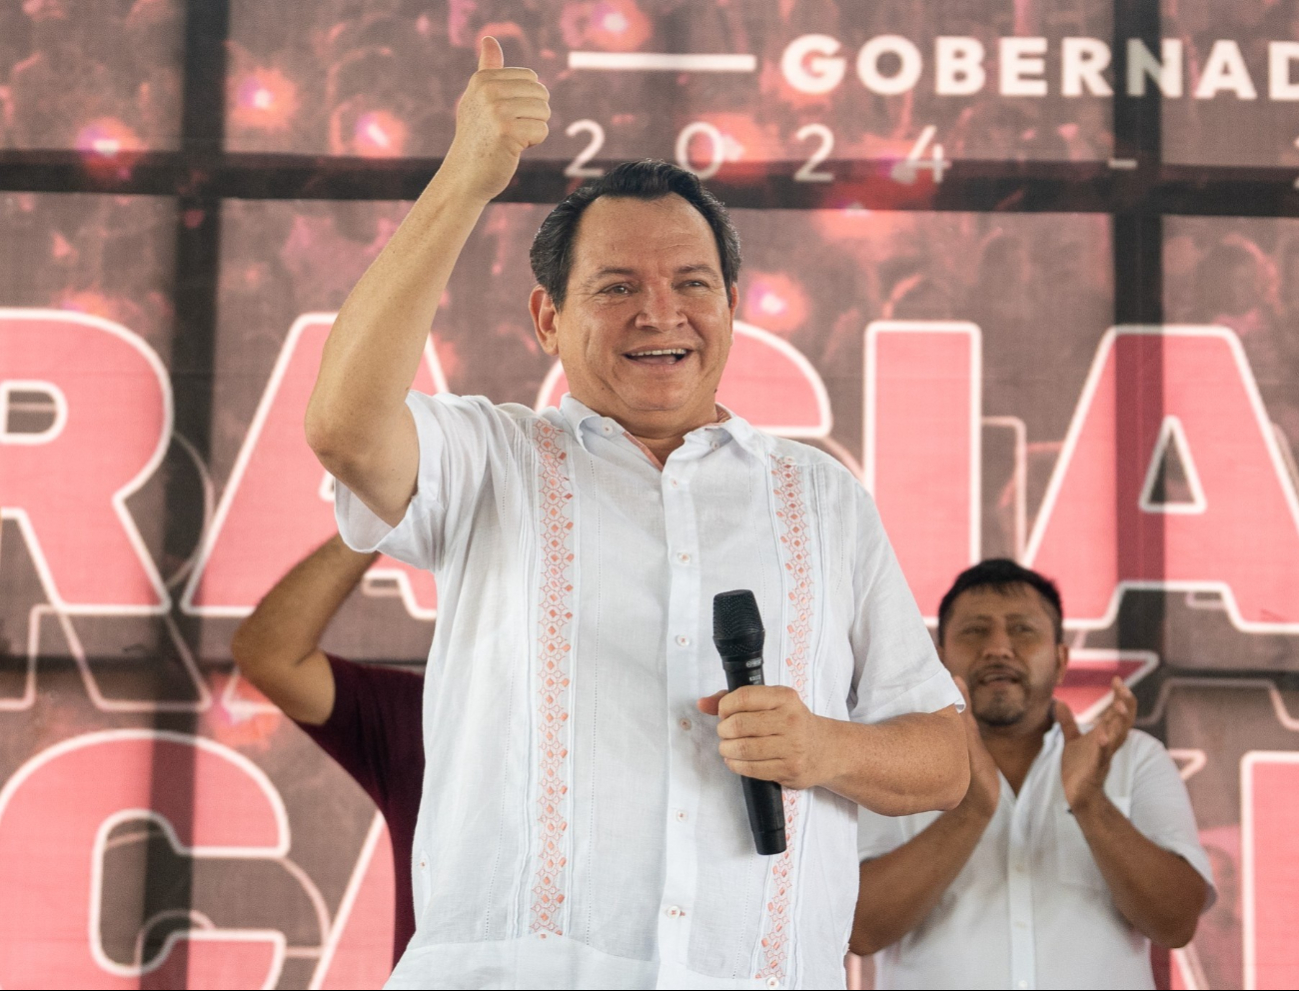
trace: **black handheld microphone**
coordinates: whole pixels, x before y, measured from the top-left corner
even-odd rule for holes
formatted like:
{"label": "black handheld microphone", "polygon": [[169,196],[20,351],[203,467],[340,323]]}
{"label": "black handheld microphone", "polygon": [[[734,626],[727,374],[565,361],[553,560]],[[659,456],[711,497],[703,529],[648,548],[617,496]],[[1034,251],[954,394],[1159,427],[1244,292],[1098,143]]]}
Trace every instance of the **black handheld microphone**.
{"label": "black handheld microphone", "polygon": [[[762,654],[765,632],[753,593],[749,590],[736,590],[715,594],[713,637],[725,671],[728,689],[732,691],[744,685],[764,685]],[[781,786],[776,782],[740,776],[749,820],[757,851],[761,855],[779,854],[786,850],[785,819]]]}

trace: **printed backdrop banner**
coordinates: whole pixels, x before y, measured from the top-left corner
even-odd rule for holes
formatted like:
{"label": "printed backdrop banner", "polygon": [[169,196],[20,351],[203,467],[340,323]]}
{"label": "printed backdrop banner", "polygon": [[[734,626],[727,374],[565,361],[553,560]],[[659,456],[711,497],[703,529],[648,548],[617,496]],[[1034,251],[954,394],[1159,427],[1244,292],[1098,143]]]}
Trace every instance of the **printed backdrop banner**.
{"label": "printed backdrop banner", "polygon": [[[332,483],[302,439],[302,414],[333,315],[410,206],[385,200],[224,200],[219,207],[212,360],[195,369],[177,329],[177,286],[192,277],[175,245],[191,218],[171,196],[0,192],[0,987],[377,987],[390,965],[393,869],[385,826],[361,791],[230,666],[230,635],[275,580],[332,533]],[[1299,220],[1171,216],[1162,219],[1162,323],[1116,323],[1114,222],[1107,213],[872,210],[848,199],[831,207],[733,209],[744,249],[734,347],[720,399],[760,427],[827,450],[873,493],[921,610],[930,620],[955,573],[985,556],[1014,556],[1060,582],[1074,659],[1061,695],[1083,717],[1101,711],[1115,673],[1138,693],[1140,726],[1164,740],[1183,771],[1221,892],[1191,944],[1167,963],[1174,988],[1292,987],[1299,976],[1295,887],[1299,860]],[[1160,91],[1164,158],[1184,165],[1298,166],[1299,36],[1286,3],[1163,0],[1159,44],[1116,38],[1112,5],[1101,0],[837,3],[505,2],[231,0],[226,153],[396,159],[442,154],[479,34],[500,36],[509,62],[534,65],[553,92],[552,137],[532,158],[577,181],[624,157],[672,157],[718,181],[754,165],[798,182],[833,182],[842,163],[867,163],[903,191],[968,162],[1108,162],[1115,101]],[[70,3],[0,4],[0,149],[65,148],[129,167],[129,154],[178,147],[183,6],[176,0]],[[465,249],[433,326],[415,387],[543,407],[564,393],[563,372],[536,345],[527,311],[529,242],[551,203],[501,203],[488,208]],[[356,661],[421,665],[437,618],[433,578],[381,557],[331,626],[324,646]]]}

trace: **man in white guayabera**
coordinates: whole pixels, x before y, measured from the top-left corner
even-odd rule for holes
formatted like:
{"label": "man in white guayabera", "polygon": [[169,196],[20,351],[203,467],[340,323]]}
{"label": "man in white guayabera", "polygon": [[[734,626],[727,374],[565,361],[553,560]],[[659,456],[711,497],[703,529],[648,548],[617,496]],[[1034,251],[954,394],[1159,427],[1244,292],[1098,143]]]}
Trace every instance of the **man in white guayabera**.
{"label": "man in white guayabera", "polygon": [[[722,207],[689,172],[651,161],[623,166],[570,196],[549,215],[533,244],[532,318],[544,351],[561,359],[572,392],[542,414],[483,398],[409,393],[445,283],[481,211],[512,179],[521,153],[547,136],[548,93],[530,69],[504,68],[499,44],[488,37],[457,112],[457,132],[441,168],[345,303],[329,336],[306,422],[308,441],[338,483],[336,510],[343,537],[356,549],[377,548],[437,575],[440,611],[426,678],[424,796],[413,848],[416,933],[387,985],[391,988],[840,988],[856,890],[857,806],[892,815],[955,807],[969,782],[959,694],[937,657],[868,495],[845,468],[816,450],[764,434],[714,402],[732,339],[739,243]],[[766,682],[728,694],[710,626],[713,595],[750,587],[768,628]],[[775,857],[754,853],[739,774],[783,784],[788,849]]]}

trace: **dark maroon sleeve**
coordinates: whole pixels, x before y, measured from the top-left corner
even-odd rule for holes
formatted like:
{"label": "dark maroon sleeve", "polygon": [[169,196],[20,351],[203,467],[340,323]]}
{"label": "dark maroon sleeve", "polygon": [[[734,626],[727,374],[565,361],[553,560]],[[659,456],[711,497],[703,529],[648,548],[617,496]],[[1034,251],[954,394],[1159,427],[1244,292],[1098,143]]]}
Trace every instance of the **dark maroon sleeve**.
{"label": "dark maroon sleeve", "polygon": [[394,945],[394,964],[403,952],[415,928],[411,870],[411,853],[423,779],[422,702],[423,675],[415,672],[355,663],[327,654],[335,682],[335,702],[329,717],[321,726],[298,724],[316,743],[349,773],[374,801],[387,822],[392,841],[396,890]]}

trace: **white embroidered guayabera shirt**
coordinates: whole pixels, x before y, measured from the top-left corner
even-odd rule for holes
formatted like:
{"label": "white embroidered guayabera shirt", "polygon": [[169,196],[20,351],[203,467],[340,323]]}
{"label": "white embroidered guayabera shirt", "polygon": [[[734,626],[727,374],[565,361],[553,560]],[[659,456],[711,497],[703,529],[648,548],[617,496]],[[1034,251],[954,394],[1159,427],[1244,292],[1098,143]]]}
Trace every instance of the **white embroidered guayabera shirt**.
{"label": "white embroidered guayabera shirt", "polygon": [[424,794],[413,849],[417,931],[388,988],[833,988],[845,985],[842,965],[857,888],[856,804],[821,788],[786,793],[788,851],[770,859],[755,854],[740,785],[717,753],[716,718],[700,715],[695,700],[726,687],[711,636],[711,598],[722,590],[752,588],[766,625],[766,683],[793,686],[815,714],[866,722],[960,703],[958,692],[938,660],[869,497],[845,467],[815,449],[761,433],[739,417],[692,431],[660,468],[620,426],[566,395],[559,410],[491,405],[486,399],[409,394],[421,450],[416,494],[399,526],[391,530],[340,485],[335,503],[340,529],[353,548],[376,548],[436,573],[440,608],[426,677]]}
{"label": "white embroidered guayabera shirt", "polygon": [[[1051,728],[1017,796],[1001,775],[998,809],[964,868],[920,926],[876,955],[876,988],[1154,989],[1149,942],[1119,914],[1081,829],[1068,808],[1059,771],[1064,738],[1058,725]],[[1135,729],[1113,757],[1104,792],[1142,834],[1159,846],[1183,857],[1211,886],[1206,911],[1215,899],[1210,862],[1200,843],[1189,797],[1173,760],[1156,739]],[[930,825],[940,812],[890,818],[861,810],[859,848],[862,859],[878,857],[909,841]]]}

